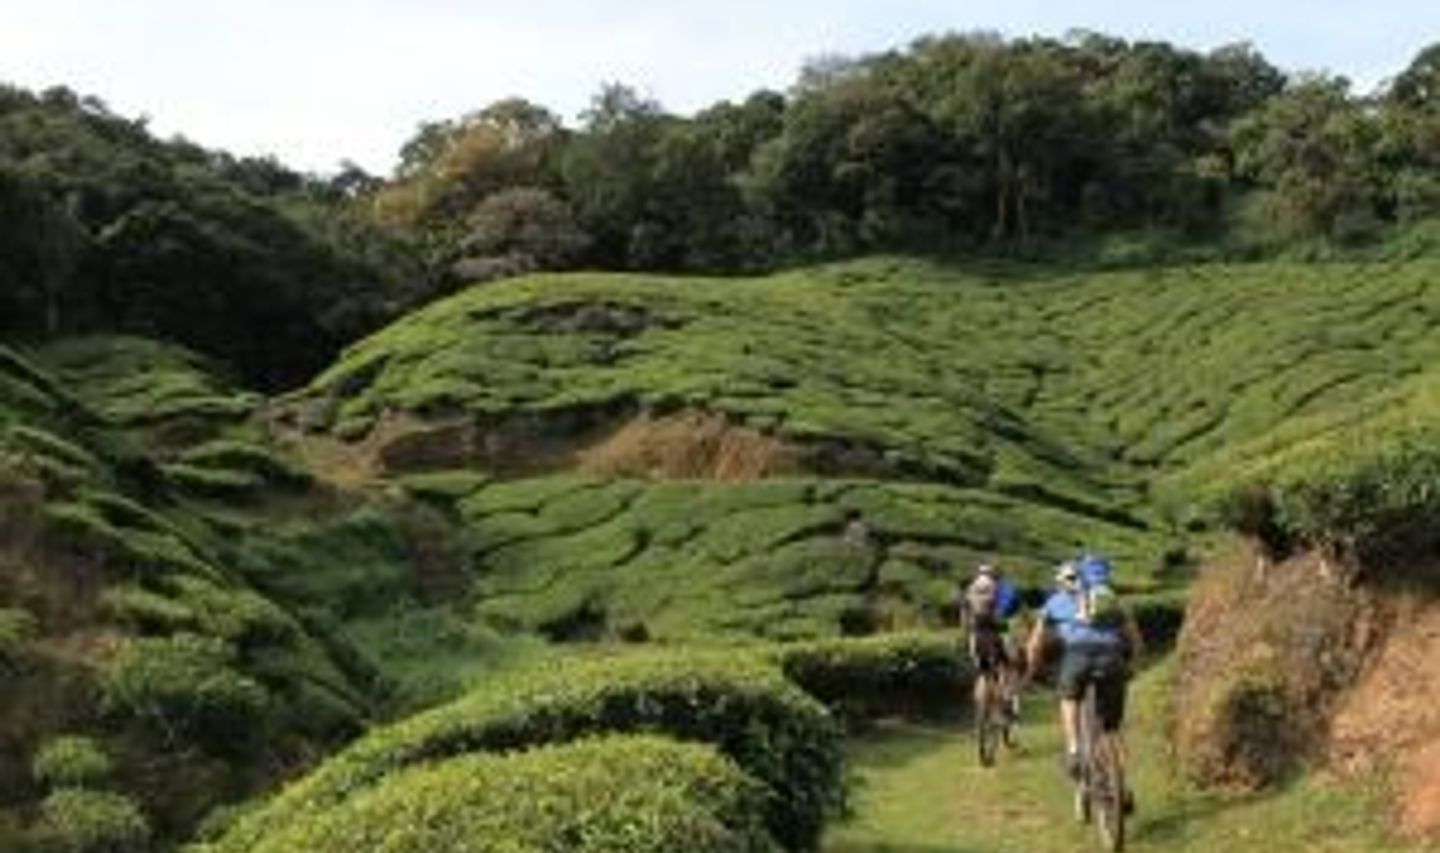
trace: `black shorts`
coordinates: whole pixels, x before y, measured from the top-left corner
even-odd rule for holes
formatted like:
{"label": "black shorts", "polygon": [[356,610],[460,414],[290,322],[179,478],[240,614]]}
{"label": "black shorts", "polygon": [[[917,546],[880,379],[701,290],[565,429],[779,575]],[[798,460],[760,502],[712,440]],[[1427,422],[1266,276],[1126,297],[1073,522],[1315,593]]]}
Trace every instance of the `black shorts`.
{"label": "black shorts", "polygon": [[1080,701],[1087,687],[1093,683],[1096,689],[1097,712],[1102,728],[1108,732],[1117,731],[1123,723],[1126,700],[1126,687],[1129,676],[1127,661],[1120,646],[1091,644],[1074,646],[1066,645],[1060,664],[1057,685],[1058,690],[1063,698]]}
{"label": "black shorts", "polygon": [[1009,665],[1009,656],[1004,634],[998,630],[986,627],[978,627],[970,633],[971,650],[976,667],[982,673],[990,674],[1000,667]]}

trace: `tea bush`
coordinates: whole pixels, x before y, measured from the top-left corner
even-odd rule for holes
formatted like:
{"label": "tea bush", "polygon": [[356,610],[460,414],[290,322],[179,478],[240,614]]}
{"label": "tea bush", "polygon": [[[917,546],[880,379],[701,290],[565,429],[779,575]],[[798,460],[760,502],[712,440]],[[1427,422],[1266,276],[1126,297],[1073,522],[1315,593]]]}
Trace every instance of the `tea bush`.
{"label": "tea bush", "polygon": [[144,814],[130,798],[116,793],[68,788],[63,788],[50,794],[40,805],[40,819],[31,831],[38,849],[51,853],[147,853],[151,850],[152,830]]}
{"label": "tea bush", "polygon": [[55,737],[45,742],[37,752],[32,762],[32,777],[38,782],[54,788],[72,788],[95,787],[105,782],[111,774],[112,766],[111,760],[99,743],[89,737],[72,735]]}
{"label": "tea bush", "polygon": [[956,632],[928,634],[907,633],[780,644],[768,653],[785,675],[853,725],[891,714],[922,716],[954,714],[968,705],[969,689],[974,675],[962,635]]}
{"label": "tea bush", "polygon": [[234,669],[234,651],[228,643],[218,638],[182,633],[167,637],[128,639],[104,665],[100,677],[103,705],[107,711],[143,719],[167,731],[184,733],[212,751],[223,755],[244,751],[263,735],[271,698],[261,684]]}
{"label": "tea bush", "polygon": [[38,622],[28,610],[16,607],[0,607],[0,667],[13,664],[20,660],[28,643],[38,633]]}
{"label": "tea bush", "polygon": [[391,774],[410,766],[471,752],[494,752],[564,742],[588,735],[611,732],[654,732],[712,744],[768,788],[765,824],[778,842],[792,849],[813,848],[826,815],[844,802],[839,728],[829,713],[772,667],[733,656],[694,652],[665,654],[645,653],[609,659],[568,661],[543,670],[518,672],[488,685],[455,702],[375,730],[284,791],[262,809],[241,819],[215,848],[230,853],[252,850],[266,838],[289,831],[310,815],[373,788]]}
{"label": "tea bush", "polygon": [[299,850],[328,853],[383,849],[395,853],[457,853],[476,850],[547,850],[583,853],[666,853],[673,851],[732,853],[779,850],[765,826],[766,789],[712,747],[649,736],[609,736],[509,753],[472,755],[401,769],[331,809],[307,815],[288,829],[268,836],[252,848],[253,853],[286,853]]}

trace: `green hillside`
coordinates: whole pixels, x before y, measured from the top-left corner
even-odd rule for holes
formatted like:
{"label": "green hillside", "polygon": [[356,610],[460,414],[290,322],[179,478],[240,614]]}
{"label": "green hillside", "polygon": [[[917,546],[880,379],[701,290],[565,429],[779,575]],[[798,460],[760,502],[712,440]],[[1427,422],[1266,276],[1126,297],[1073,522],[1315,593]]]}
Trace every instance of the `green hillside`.
{"label": "green hillside", "polygon": [[[246,800],[368,730],[357,743],[225,834],[234,814],[217,811],[206,832],[223,849],[284,849],[345,827],[365,839],[422,808],[433,809],[435,845],[476,825],[522,834],[526,825],[415,793],[487,773],[513,773],[519,788],[483,786],[473,796],[567,810],[605,781],[582,776],[559,788],[539,780],[602,756],[648,784],[574,832],[614,833],[635,813],[655,817],[651,842],[805,848],[844,789],[831,778],[803,781],[737,747],[736,708],[728,678],[764,686],[793,711],[797,684],[850,721],[897,709],[876,696],[961,696],[968,673],[937,647],[771,646],[760,643],[946,626],[957,581],[976,560],[998,557],[1036,594],[1056,561],[1085,549],[1109,554],[1159,644],[1172,635],[1190,575],[1225,523],[1373,559],[1377,542],[1429,548],[1440,270],[1436,262],[1219,264],[1078,272],[1024,264],[961,266],[879,257],[752,279],[549,274],[463,290],[358,343],[304,389],[270,400],[235,385],[218,365],[178,348],[134,338],[83,337],[3,354],[4,525],[18,533],[4,551],[0,661],[30,688],[11,706],[0,838],[40,844],[95,834],[122,850],[189,839],[212,806]],[[606,734],[659,730],[711,745],[686,752]],[[805,835],[786,838],[773,808],[801,810]],[[300,822],[287,810],[324,789],[325,809]],[[571,699],[524,679],[554,666]],[[653,647],[668,653],[614,664],[582,660]],[[590,684],[633,684],[633,694],[585,693]]]}
{"label": "green hillside", "polygon": [[1226,446],[1256,440],[1290,419],[1357,405],[1430,366],[1440,345],[1430,333],[1440,316],[1434,262],[1208,265],[1079,274],[1025,266],[961,269],[896,260],[874,260],[757,279],[678,279],[588,275],[536,277],[474,289],[436,304],[353,347],[306,391],[332,406],[325,428],[355,438],[387,411],[497,418],[560,418],[700,406],[798,442],[839,441],[875,450],[886,475],[1025,494],[1028,490],[1108,507],[1135,506],[1141,482],[1202,460]]}
{"label": "green hillside", "polygon": [[[373,450],[379,470],[445,506],[466,528],[477,612],[499,623],[564,632],[580,624],[668,636],[728,626],[788,635],[938,618],[956,569],[993,553],[1036,583],[1055,560],[1084,547],[1115,554],[1131,587],[1157,589],[1194,543],[1194,523],[1274,450],[1407,404],[1440,352],[1440,267],[1432,262],[1211,265],[1074,273],[1023,265],[960,268],[896,259],[875,259],[753,279],[682,279],[608,275],[543,276],[475,288],[431,306],[350,349],[337,364],[284,404],[289,419],[312,437]],[[784,461],[737,481],[696,466],[688,476],[618,461],[607,469],[590,463],[624,454],[625,429],[700,412],[716,415]],[[851,510],[871,524],[874,550],[845,550],[839,535]],[[478,468],[486,478],[445,479],[438,471]],[[671,454],[706,454],[698,441]]]}

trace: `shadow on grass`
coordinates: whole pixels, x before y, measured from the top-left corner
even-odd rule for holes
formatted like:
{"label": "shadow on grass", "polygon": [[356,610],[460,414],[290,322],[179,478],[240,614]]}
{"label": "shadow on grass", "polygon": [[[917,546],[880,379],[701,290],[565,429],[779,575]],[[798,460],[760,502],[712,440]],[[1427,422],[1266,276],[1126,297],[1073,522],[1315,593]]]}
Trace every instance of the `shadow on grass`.
{"label": "shadow on grass", "polygon": [[1131,824],[1131,840],[1161,846],[1185,841],[1190,828],[1203,824],[1228,810],[1254,804],[1268,798],[1274,794],[1258,794],[1242,795],[1226,796],[1189,796],[1177,802],[1166,803],[1164,812],[1154,817],[1144,817],[1142,802],[1137,817]]}
{"label": "shadow on grass", "polygon": [[983,853],[979,848],[953,845],[905,844],[850,842],[824,846],[824,853]]}
{"label": "shadow on grass", "polygon": [[861,734],[852,736],[850,750],[852,770],[902,768],[915,760],[923,758],[952,743],[958,735],[967,735],[970,731],[969,723],[961,718],[953,721],[923,722],[904,720],[886,720],[878,722]]}

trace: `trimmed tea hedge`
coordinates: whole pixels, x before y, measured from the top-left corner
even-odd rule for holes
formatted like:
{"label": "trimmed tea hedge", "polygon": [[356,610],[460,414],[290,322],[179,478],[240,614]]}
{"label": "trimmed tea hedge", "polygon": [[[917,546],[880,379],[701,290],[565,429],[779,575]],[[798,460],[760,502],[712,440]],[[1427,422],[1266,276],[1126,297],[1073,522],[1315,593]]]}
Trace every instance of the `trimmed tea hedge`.
{"label": "trimmed tea hedge", "polygon": [[290,830],[310,814],[325,810],[380,784],[385,777],[409,766],[473,752],[501,751],[564,742],[588,735],[611,732],[656,732],[712,744],[770,790],[765,823],[777,841],[789,849],[813,849],[827,813],[843,805],[841,729],[823,706],[785,679],[775,667],[755,661],[694,652],[569,661],[541,672],[519,672],[455,702],[373,732],[285,790],[266,807],[241,819],[213,848],[224,853],[256,850],[265,839]]}
{"label": "trimmed tea hedge", "polygon": [[764,825],[766,788],[710,746],[651,736],[610,736],[516,753],[471,755],[401,770],[331,809],[308,816],[255,846],[256,853],[350,853],[375,849],[395,853],[460,853],[464,851],[579,851],[583,853],[739,853],[779,849]]}
{"label": "trimmed tea hedge", "polygon": [[973,673],[960,632],[920,634],[910,633],[805,642],[777,646],[769,655],[788,677],[852,725],[890,714],[927,716],[952,712],[967,705]]}

